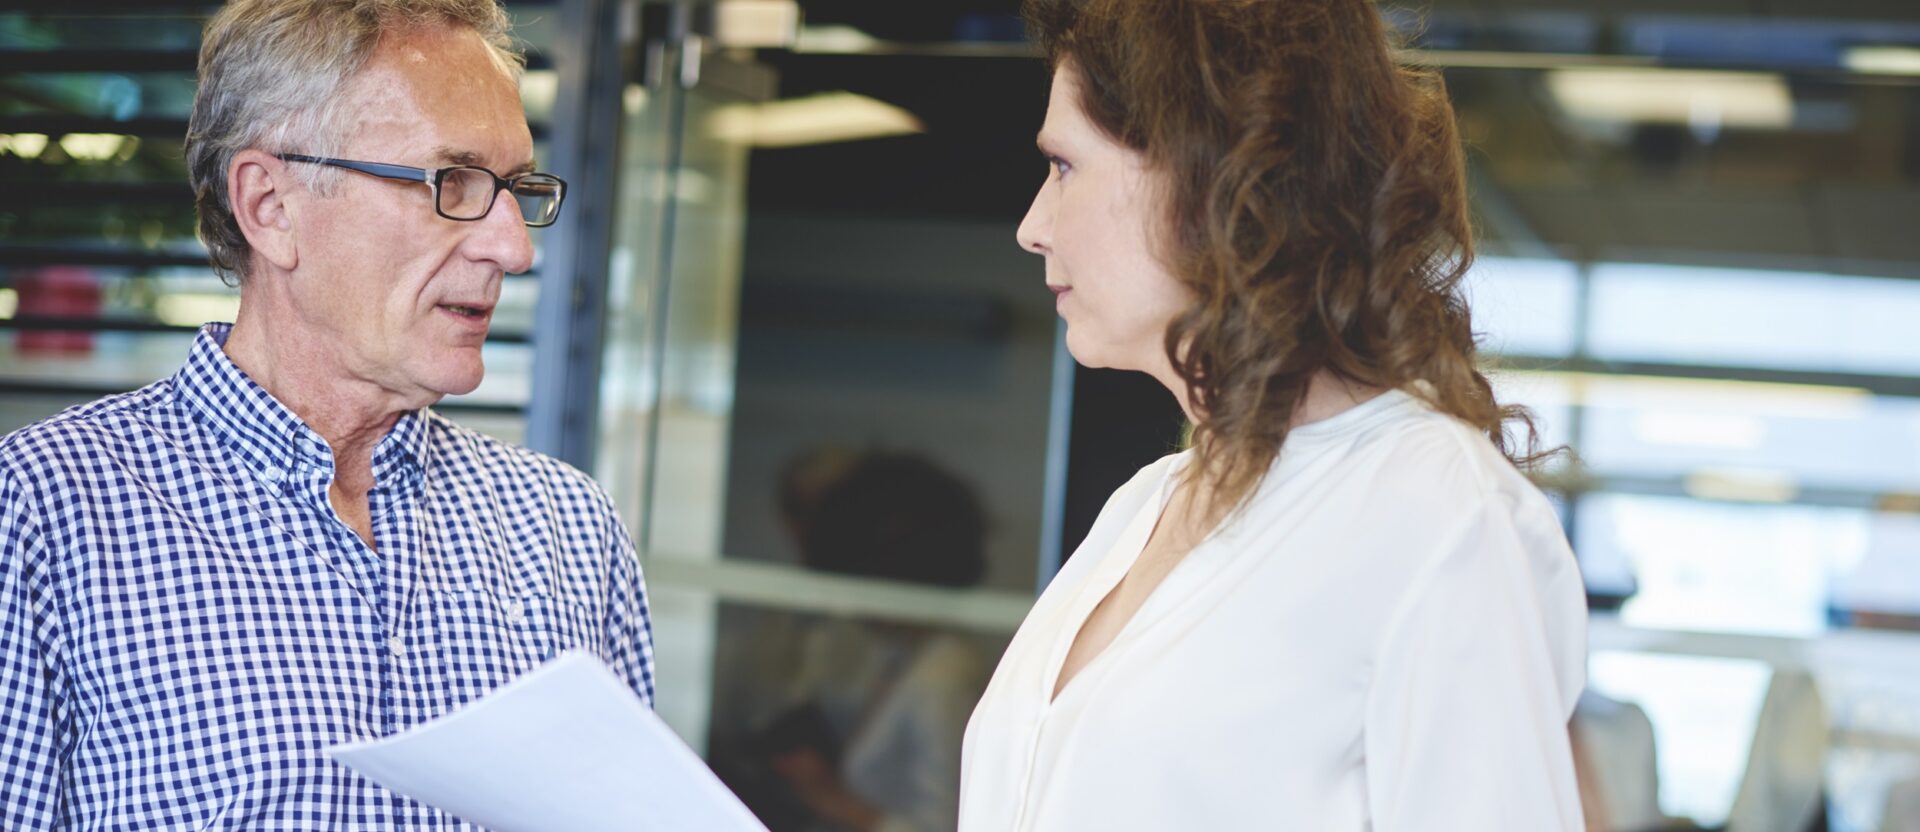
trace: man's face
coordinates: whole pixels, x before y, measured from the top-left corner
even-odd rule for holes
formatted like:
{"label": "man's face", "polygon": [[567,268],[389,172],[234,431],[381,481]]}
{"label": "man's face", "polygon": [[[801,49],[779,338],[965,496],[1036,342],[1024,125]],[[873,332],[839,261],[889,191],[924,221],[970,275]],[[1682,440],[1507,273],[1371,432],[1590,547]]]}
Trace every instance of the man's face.
{"label": "man's face", "polygon": [[[485,219],[467,223],[438,216],[432,191],[425,185],[341,171],[337,188],[324,197],[297,189],[288,196],[299,258],[289,291],[299,330],[317,335],[312,355],[346,378],[367,382],[421,405],[476,389],[483,375],[482,347],[505,273],[530,269],[533,247],[512,195],[500,192]],[[483,166],[502,176],[532,168],[532,142],[515,85],[478,34],[466,29],[435,27],[386,36],[349,90],[360,113],[339,154],[342,158],[432,169],[462,164]]]}

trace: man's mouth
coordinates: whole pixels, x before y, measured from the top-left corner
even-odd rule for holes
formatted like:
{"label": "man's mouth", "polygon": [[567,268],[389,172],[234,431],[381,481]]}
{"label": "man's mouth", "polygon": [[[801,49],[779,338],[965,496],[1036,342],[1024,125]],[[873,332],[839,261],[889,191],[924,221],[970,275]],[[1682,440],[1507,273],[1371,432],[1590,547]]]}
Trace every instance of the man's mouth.
{"label": "man's mouth", "polygon": [[454,304],[443,304],[438,307],[447,310],[456,315],[470,319],[477,320],[485,319],[491,313],[491,307]]}

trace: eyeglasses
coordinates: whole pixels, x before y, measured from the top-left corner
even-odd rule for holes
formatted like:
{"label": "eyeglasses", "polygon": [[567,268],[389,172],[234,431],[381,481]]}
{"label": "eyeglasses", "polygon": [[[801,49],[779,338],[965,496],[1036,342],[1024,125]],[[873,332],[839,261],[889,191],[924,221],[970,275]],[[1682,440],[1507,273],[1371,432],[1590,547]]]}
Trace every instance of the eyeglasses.
{"label": "eyeglasses", "polygon": [[434,195],[436,214],[455,221],[477,221],[488,215],[499,192],[505,190],[512,192],[527,227],[545,227],[555,222],[566,191],[566,183],[557,176],[544,173],[523,173],[504,178],[483,167],[464,165],[433,169],[281,153],[280,160],[332,166],[383,178],[428,184]]}

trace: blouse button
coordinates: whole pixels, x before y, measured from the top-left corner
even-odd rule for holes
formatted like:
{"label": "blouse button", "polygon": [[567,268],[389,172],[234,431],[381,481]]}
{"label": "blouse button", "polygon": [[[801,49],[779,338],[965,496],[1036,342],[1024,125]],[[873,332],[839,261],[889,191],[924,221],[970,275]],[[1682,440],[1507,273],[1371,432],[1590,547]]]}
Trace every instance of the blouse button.
{"label": "blouse button", "polygon": [[525,621],[526,615],[525,605],[522,601],[516,600],[512,600],[506,606],[506,613],[507,619],[510,624],[517,625],[521,624]]}

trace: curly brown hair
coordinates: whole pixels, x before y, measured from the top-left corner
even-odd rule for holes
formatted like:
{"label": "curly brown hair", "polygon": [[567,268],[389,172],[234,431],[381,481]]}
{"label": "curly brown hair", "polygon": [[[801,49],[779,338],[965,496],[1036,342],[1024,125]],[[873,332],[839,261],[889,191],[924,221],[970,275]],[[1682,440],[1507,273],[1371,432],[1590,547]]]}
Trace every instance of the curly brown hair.
{"label": "curly brown hair", "polygon": [[1403,390],[1485,432],[1508,459],[1525,468],[1541,458],[1531,416],[1523,407],[1499,405],[1476,363],[1476,343],[1460,284],[1474,257],[1462,149],[1442,81],[1436,72],[1400,65],[1372,0],[1026,0],[1029,28],[1054,69],[1074,72],[1082,111],[1110,138],[1141,153],[1162,178],[1169,230],[1154,246],[1166,268],[1192,292],[1193,303],[1169,325],[1164,347],[1196,413],[1194,474],[1207,482],[1215,515],[1238,505],[1256,488],[1281,447],[1310,380],[1322,369],[1357,385]]}

